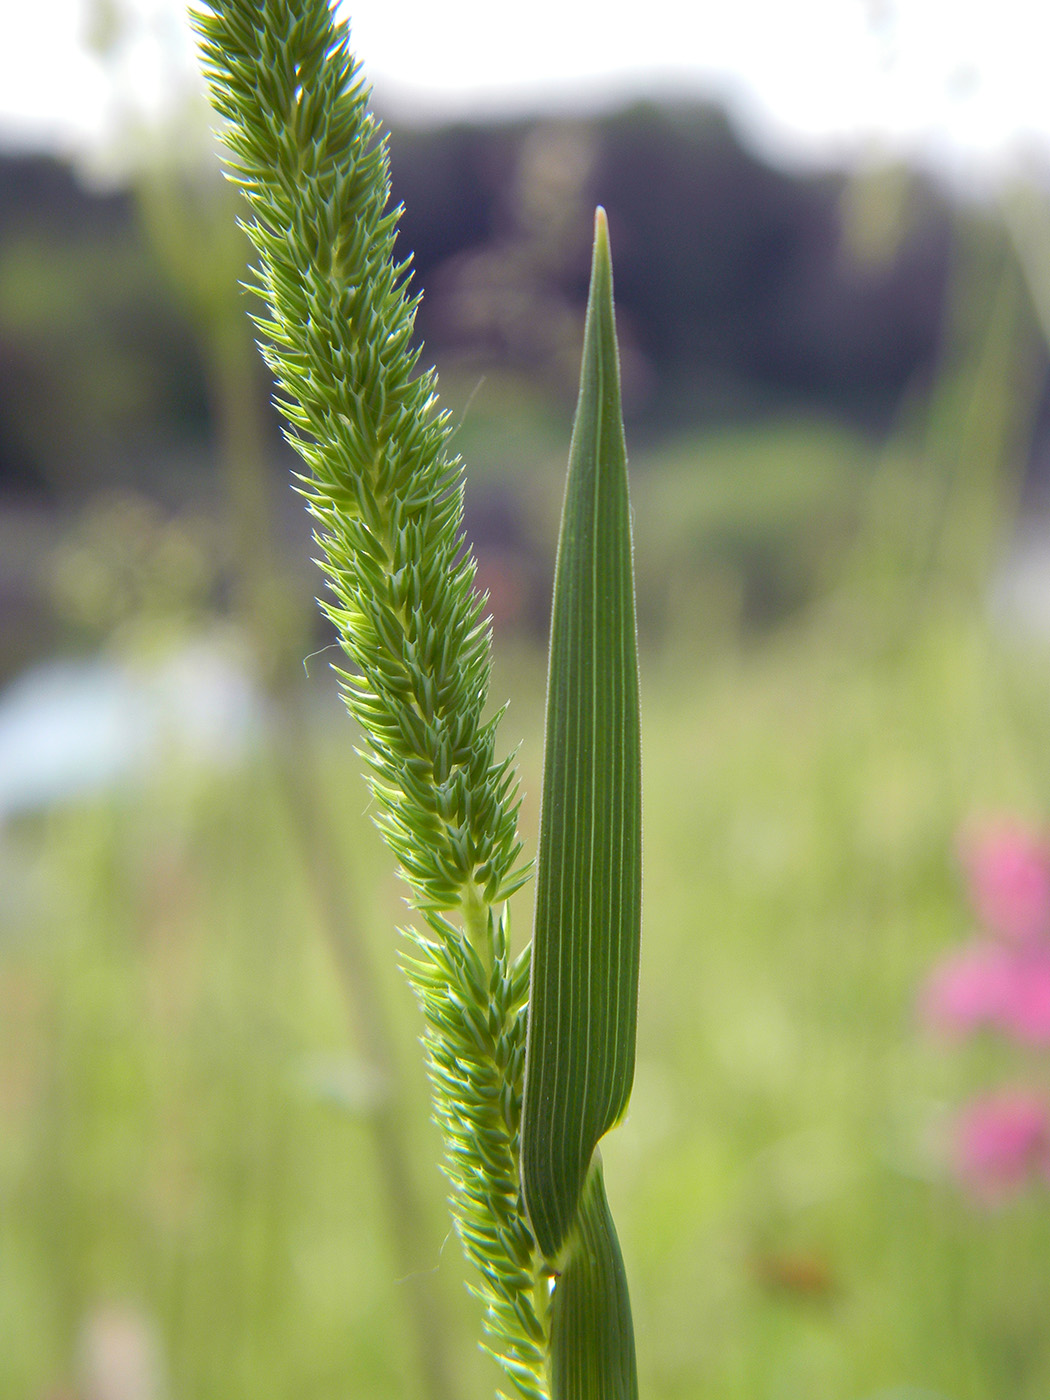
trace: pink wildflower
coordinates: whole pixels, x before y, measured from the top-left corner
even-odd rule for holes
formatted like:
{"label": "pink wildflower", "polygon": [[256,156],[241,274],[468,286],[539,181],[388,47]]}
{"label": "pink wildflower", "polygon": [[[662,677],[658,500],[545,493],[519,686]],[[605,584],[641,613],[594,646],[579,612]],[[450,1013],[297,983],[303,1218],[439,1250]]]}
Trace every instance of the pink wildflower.
{"label": "pink wildflower", "polygon": [[963,843],[962,858],[967,877],[971,902],[982,924],[988,931],[1013,943],[1030,943],[1050,936],[1050,845],[1045,838],[1014,819],[1003,819],[970,835]]}
{"label": "pink wildflower", "polygon": [[946,958],[935,968],[921,994],[919,1006],[921,1018],[936,1032],[953,1037],[962,1037],[983,1027],[1000,1031],[1027,1045],[1050,1045],[1050,947],[1011,948],[985,940]]}
{"label": "pink wildflower", "polygon": [[1000,1028],[1020,1042],[1030,1045],[1042,1046],[1050,1044],[1050,950],[1039,947],[1029,952],[1020,951],[1014,955],[1004,1001],[996,1019]]}
{"label": "pink wildflower", "polygon": [[977,1199],[991,1205],[1015,1192],[1034,1176],[1050,1181],[1050,1122],[1045,1104],[1039,1096],[1025,1089],[1002,1092],[973,1101],[957,1120],[955,1145],[956,1169],[963,1184]]}
{"label": "pink wildflower", "polygon": [[1014,979],[1010,952],[997,944],[983,942],[947,956],[936,966],[920,996],[920,1013],[926,1024],[936,1031],[953,1036],[962,1036],[1000,1019],[1011,997]]}

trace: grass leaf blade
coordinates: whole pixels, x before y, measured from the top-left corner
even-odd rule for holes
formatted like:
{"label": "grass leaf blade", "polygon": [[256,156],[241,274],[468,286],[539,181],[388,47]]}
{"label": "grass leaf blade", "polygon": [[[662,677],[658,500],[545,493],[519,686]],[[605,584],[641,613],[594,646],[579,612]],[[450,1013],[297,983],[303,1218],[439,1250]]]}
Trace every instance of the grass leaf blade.
{"label": "grass leaf blade", "polygon": [[626,1110],[633,1078],[640,929],[641,863],[640,731],[631,531],[608,235],[604,211],[598,209],[580,385],[558,551],[552,619],[545,758],[522,1128],[522,1186],[537,1243],[547,1259],[557,1259],[570,1235],[595,1145]]}

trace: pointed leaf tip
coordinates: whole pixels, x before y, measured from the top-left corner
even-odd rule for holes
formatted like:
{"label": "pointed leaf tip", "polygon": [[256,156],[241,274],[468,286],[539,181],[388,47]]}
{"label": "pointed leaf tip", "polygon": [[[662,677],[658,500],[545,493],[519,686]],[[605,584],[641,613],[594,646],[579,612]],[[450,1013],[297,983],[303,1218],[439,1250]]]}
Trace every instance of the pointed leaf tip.
{"label": "pointed leaf tip", "polygon": [[573,1229],[581,1193],[595,1146],[626,1109],[633,1077],[640,928],[641,851],[640,736],[630,513],[608,240],[604,210],[598,209],[581,376],[559,544],[552,615],[546,741],[522,1127],[522,1182],[526,1204],[539,1247],[548,1259],[557,1260]]}

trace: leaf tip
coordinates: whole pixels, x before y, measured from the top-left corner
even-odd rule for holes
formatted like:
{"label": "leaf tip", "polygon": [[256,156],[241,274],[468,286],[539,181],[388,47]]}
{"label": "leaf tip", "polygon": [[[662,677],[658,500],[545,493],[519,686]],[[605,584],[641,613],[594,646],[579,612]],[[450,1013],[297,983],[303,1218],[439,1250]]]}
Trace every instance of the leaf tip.
{"label": "leaf tip", "polygon": [[595,266],[611,266],[611,257],[607,213],[602,205],[597,205],[595,210],[594,223],[593,255]]}

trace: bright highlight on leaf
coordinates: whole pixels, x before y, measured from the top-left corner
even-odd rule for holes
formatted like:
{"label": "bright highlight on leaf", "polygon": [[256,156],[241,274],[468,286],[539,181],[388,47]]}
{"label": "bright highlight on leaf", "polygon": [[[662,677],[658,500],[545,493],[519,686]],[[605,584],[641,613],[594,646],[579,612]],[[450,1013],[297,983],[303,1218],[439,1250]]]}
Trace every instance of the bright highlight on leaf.
{"label": "bright highlight on leaf", "polygon": [[631,532],[608,233],[604,210],[598,209],[580,386],[558,552],[552,619],[545,758],[522,1126],[522,1186],[536,1241],[546,1258],[559,1264],[570,1238],[596,1143],[626,1110],[633,1078],[640,932],[641,858],[640,733]]}

